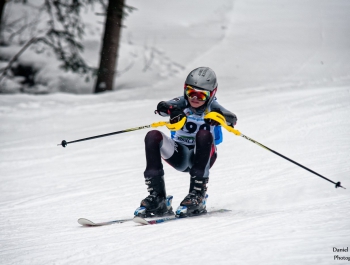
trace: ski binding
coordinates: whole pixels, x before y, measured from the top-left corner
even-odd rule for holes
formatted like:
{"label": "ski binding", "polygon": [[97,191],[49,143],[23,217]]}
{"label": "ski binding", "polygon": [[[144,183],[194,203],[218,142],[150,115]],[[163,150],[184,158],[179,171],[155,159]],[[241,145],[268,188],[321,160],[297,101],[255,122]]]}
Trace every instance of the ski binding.
{"label": "ski binding", "polygon": [[[151,225],[158,224],[170,221],[179,220],[183,220],[188,218],[175,217],[177,216],[164,217],[156,219],[151,220],[147,220],[141,217],[137,216],[136,215],[133,219],[134,222],[143,225]],[[197,218],[204,217],[208,215],[211,215],[219,213],[229,212],[232,210],[224,209],[220,209],[218,210],[212,210],[208,212],[206,211],[196,215],[188,215],[189,218]]]}

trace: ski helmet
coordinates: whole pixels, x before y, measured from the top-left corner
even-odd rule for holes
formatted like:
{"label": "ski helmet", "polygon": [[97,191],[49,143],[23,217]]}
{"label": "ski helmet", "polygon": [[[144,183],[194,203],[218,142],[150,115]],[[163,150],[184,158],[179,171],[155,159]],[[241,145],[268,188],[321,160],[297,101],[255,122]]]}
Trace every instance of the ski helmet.
{"label": "ski helmet", "polygon": [[189,85],[199,89],[209,91],[210,93],[210,97],[206,105],[209,106],[213,100],[214,100],[218,85],[216,75],[214,71],[208,67],[200,67],[191,71],[187,77],[185,81],[185,84],[184,89],[186,89],[186,86]]}

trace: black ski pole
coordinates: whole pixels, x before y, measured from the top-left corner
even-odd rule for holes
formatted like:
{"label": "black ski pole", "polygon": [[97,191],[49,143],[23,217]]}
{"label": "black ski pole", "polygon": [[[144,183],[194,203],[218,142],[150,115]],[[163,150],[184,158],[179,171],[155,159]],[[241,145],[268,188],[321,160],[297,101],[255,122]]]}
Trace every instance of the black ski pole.
{"label": "black ski pole", "polygon": [[168,122],[160,121],[161,122],[151,123],[153,124],[138,127],[127,129],[115,132],[99,135],[81,139],[76,140],[68,142],[65,140],[62,141],[61,144],[56,145],[59,146],[65,147],[69,144],[78,142],[90,140],[98,138],[105,137],[118,134],[134,131],[152,127],[156,127],[163,126],[168,124]]}
{"label": "black ski pole", "polygon": [[281,154],[254,140],[253,139],[246,136],[241,133],[240,136],[252,142],[277,155],[287,160],[310,172],[334,184],[335,184],[335,188],[341,187],[342,188],[346,189],[345,187],[341,186],[341,182],[335,182],[329,179],[314,171],[306,167],[291,159]]}
{"label": "black ski pole", "polygon": [[216,112],[210,112],[203,118],[208,119],[212,119],[220,123],[220,125],[230,132],[234,133],[235,135],[243,137],[243,138],[248,140],[269,151],[287,160],[287,161],[291,162],[308,171],[334,184],[335,184],[335,188],[341,187],[342,188],[346,189],[345,187],[341,186],[341,182],[335,182],[310,169],[285,156],[277,152],[258,142],[249,137],[246,136],[239,131],[227,125],[226,122],[225,118],[220,114]]}

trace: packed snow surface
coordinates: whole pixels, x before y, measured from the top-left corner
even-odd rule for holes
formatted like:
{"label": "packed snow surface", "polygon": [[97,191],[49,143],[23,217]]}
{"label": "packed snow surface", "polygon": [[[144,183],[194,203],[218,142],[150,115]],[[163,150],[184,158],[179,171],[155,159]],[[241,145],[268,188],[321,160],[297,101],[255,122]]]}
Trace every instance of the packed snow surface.
{"label": "packed snow surface", "polygon": [[[123,32],[123,46],[120,53],[130,54],[134,51],[134,57],[121,54],[120,68],[134,65],[116,80],[116,86],[122,90],[98,95],[76,95],[61,93],[39,96],[19,94],[0,96],[0,264],[279,264],[348,264],[349,260],[334,260],[336,255],[350,259],[350,252],[334,252],[334,248],[350,248],[350,139],[350,37],[350,2],[346,0],[325,1],[307,0],[165,1],[158,0],[142,1],[127,1],[139,10],[128,17],[128,26]],[[336,182],[340,181],[348,189],[335,188],[333,184],[287,161],[241,137],[224,131],[224,142],[218,146],[218,158],[210,173],[208,209],[230,208],[231,212],[200,218],[192,218],[151,226],[141,226],[131,222],[95,228],[80,227],[77,218],[84,217],[96,222],[129,218],[147,193],[143,177],[145,165],[144,138],[147,129],[69,145],[65,149],[57,145],[64,139],[68,141],[140,126],[166,119],[153,113],[157,103],[181,95],[184,81],[189,71],[198,66],[209,66],[216,72],[219,84],[217,96],[220,103],[238,116],[236,130]],[[190,175],[176,171],[164,163],[167,193],[174,196],[174,208],[187,195]]]}

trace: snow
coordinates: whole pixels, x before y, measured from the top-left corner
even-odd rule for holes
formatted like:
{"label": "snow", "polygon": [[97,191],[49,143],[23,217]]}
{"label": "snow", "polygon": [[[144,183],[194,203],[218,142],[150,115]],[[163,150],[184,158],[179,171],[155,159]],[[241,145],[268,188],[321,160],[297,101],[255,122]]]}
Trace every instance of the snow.
{"label": "snow", "polygon": [[[334,255],[350,257],[349,252],[333,253],[333,247],[341,248],[350,246],[349,156],[350,152],[350,74],[349,1],[284,0],[188,1],[138,1],[134,0],[127,3],[139,9],[127,18],[127,28],[123,31],[120,70],[132,64],[131,68],[116,79],[116,87],[122,90],[99,95],[58,93],[38,96],[22,94],[0,96],[0,256],[1,264],[326,264],[347,264],[348,260],[334,260]],[[217,74],[219,82],[218,101],[239,116],[236,130],[336,182],[340,180],[346,189],[335,189],[334,185],[250,142],[225,131],[223,143],[218,146],[218,158],[210,173],[208,209],[226,208],[232,212],[208,217],[188,219],[154,226],[139,226],[132,222],[96,228],[83,228],[76,221],[83,216],[95,222],[129,218],[147,193],[143,178],[145,164],[143,139],[147,129],[69,145],[65,149],[57,145],[64,139],[68,141],[145,125],[165,119],[152,113],[158,102],[180,95],[184,80],[190,69],[205,65],[211,67]],[[164,163],[167,192],[175,197],[172,204],[176,207],[188,192],[189,177]],[[99,34],[89,37],[89,43],[99,43]],[[46,77],[63,78],[59,72],[55,75],[48,70]],[[153,58],[145,71],[146,62]]]}

